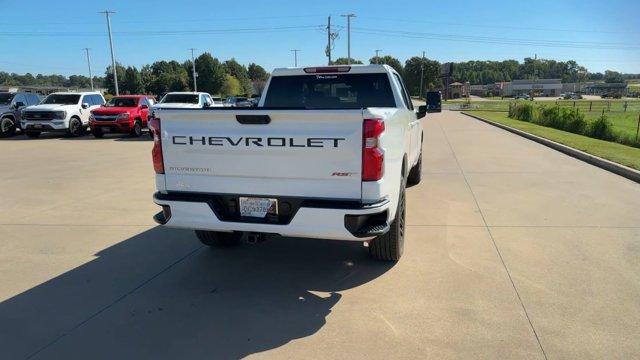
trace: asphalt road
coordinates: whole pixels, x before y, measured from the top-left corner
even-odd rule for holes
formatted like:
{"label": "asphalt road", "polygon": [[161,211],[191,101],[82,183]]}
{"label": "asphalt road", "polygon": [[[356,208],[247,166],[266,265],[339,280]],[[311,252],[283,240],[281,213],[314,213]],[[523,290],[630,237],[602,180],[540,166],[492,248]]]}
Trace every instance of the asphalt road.
{"label": "asphalt road", "polygon": [[0,139],[0,304],[0,357],[4,359],[223,358],[338,358],[359,359],[422,358],[552,359],[565,358],[638,358],[640,353],[640,185],[458,113],[445,111],[425,119],[424,182],[408,190],[408,225],[405,255],[395,266],[371,261],[361,244],[284,238],[219,252],[201,246],[191,232],[156,227],[150,218],[157,210],[150,197],[154,190],[149,141],[110,137],[103,139],[84,138]]}

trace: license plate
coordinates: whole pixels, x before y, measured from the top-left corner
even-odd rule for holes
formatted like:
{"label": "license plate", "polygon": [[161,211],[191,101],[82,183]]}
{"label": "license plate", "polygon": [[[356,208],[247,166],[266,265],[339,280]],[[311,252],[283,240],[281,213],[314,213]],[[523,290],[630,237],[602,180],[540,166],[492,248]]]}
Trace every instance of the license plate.
{"label": "license plate", "polygon": [[109,132],[111,131],[110,127],[103,127],[101,128],[102,132]]}
{"label": "license plate", "polygon": [[268,214],[278,215],[277,206],[277,199],[265,198],[241,197],[239,198],[240,212],[241,217],[247,217],[264,218]]}
{"label": "license plate", "polygon": [[41,128],[44,126],[40,124],[35,124],[33,127],[37,129]]}

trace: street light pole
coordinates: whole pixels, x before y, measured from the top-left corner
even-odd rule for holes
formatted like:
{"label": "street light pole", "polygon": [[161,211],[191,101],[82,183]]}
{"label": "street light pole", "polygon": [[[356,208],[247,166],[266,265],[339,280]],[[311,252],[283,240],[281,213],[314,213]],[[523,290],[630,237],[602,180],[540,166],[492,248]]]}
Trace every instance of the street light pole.
{"label": "street light pole", "polygon": [[294,53],[294,67],[297,67],[298,66],[297,55],[297,53],[301,50],[297,49],[291,49],[293,50],[289,50]]}
{"label": "street light pole", "polygon": [[99,13],[104,13],[106,16],[107,23],[108,29],[108,34],[109,38],[110,48],[112,63],[112,68],[114,80],[115,95],[117,96],[119,95],[116,64],[114,53],[112,35],[111,26],[110,15],[116,13],[113,11],[106,10],[102,12]]}
{"label": "street light pole", "polygon": [[381,49],[376,49],[375,52],[376,56],[375,54],[376,64],[379,64],[379,52],[383,50]]}
{"label": "street light pole", "polygon": [[351,19],[352,17],[356,17],[356,15],[352,13],[348,14],[340,15],[347,18],[347,30],[348,50],[348,57],[347,61],[350,66],[351,63],[351,50],[350,31],[350,27]]}
{"label": "street light pole", "polygon": [[195,48],[191,48],[188,50],[191,50],[192,62],[192,69],[194,85],[194,92],[197,92],[197,75],[195,67],[194,49],[195,50],[196,50]]}
{"label": "street light pole", "polygon": [[90,80],[91,90],[94,91],[94,84],[92,75],[90,58],[89,53],[90,48],[84,48],[84,51],[85,49],[88,64],[89,76]]}
{"label": "street light pole", "polygon": [[423,89],[424,70],[425,55],[425,51],[423,51],[422,54],[421,70],[420,83],[419,98],[422,99]]}

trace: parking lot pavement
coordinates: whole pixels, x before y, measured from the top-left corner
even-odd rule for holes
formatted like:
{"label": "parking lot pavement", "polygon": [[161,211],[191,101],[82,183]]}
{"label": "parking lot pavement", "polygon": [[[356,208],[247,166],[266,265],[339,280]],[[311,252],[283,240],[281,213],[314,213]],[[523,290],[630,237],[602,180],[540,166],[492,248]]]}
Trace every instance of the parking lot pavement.
{"label": "parking lot pavement", "polygon": [[202,247],[190,231],[156,228],[150,218],[157,210],[150,197],[154,190],[149,140],[109,137],[102,139],[2,139],[0,222],[0,350],[4,358],[235,358],[247,356],[264,358],[633,358],[640,354],[640,190],[639,185],[458,113],[446,111],[426,118],[422,184],[408,190],[407,237],[404,257],[395,265],[371,261],[360,244],[283,238],[218,252]]}

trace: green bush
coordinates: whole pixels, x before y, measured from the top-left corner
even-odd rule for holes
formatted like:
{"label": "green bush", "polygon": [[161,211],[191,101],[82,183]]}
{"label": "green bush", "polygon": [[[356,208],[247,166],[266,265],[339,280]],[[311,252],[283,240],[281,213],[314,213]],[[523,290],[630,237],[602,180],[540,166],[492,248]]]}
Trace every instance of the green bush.
{"label": "green bush", "polygon": [[571,109],[554,106],[550,107],[540,106],[534,114],[533,122],[540,125],[579,134],[583,134],[586,127],[587,127],[587,123],[584,119],[584,114],[579,111],[579,109]]}
{"label": "green bush", "polygon": [[610,141],[616,140],[616,136],[613,134],[612,127],[611,123],[608,121],[607,116],[603,114],[595,121],[590,124],[587,128],[584,135],[594,138]]}
{"label": "green bush", "polygon": [[625,134],[626,135],[618,135],[617,139],[616,141],[624,145],[636,147],[640,147],[640,141],[636,141],[635,138]]}
{"label": "green bush", "polygon": [[583,134],[587,127],[587,123],[584,118],[584,114],[579,111],[579,109],[568,109],[564,108],[566,109],[562,109],[562,116],[564,120],[564,130],[570,132],[578,134]]}
{"label": "green bush", "polygon": [[534,118],[534,105],[527,103],[519,103],[512,106],[512,113],[513,113],[511,117],[519,120],[531,122]]}
{"label": "green bush", "polygon": [[541,125],[558,129],[564,129],[564,121],[560,108],[556,106],[552,107],[547,107],[541,106],[538,111],[537,115],[534,120],[535,123]]}
{"label": "green bush", "polygon": [[614,133],[612,125],[604,114],[595,121],[591,123],[587,123],[584,114],[577,108],[572,109],[558,106],[552,106],[548,107],[543,105],[536,107],[532,104],[528,103],[510,103],[508,117],[515,119],[534,123],[542,126],[549,127],[602,140],[617,142],[629,146],[640,147],[640,141],[627,135],[621,135]]}

